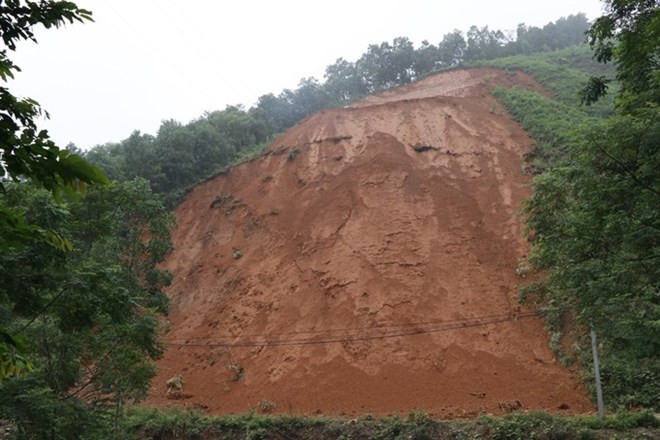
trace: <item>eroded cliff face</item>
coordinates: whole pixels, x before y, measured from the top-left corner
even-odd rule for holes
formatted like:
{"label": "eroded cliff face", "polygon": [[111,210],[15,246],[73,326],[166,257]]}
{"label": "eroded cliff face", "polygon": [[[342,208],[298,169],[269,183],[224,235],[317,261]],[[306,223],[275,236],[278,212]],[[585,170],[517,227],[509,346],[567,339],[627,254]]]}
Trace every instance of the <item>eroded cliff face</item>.
{"label": "eroded cliff face", "polygon": [[[215,413],[248,411],[271,401],[276,413],[383,414],[423,410],[442,417],[471,416],[483,411],[494,413],[521,408],[582,412],[592,409],[574,373],[560,366],[553,358],[541,318],[531,316],[534,310],[518,307],[516,267],[527,249],[518,212],[528,192],[529,178],[521,172],[523,157],[532,141],[488,93],[495,84],[539,88],[528,76],[485,69],[446,72],[343,108],[313,114],[272,143],[269,153],[196,187],[176,210],[175,250],[166,263],[176,278],[168,293],[172,301],[170,341],[148,403],[161,406],[173,404],[199,406]],[[165,381],[179,373],[185,380],[183,393],[166,395]]]}

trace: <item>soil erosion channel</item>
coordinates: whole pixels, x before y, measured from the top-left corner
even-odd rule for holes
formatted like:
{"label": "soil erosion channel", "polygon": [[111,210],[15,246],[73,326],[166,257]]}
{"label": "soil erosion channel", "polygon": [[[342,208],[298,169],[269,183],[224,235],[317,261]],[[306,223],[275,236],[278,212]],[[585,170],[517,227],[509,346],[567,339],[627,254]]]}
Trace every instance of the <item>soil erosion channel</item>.
{"label": "soil erosion channel", "polygon": [[[554,360],[542,320],[517,305],[517,265],[527,249],[518,212],[528,192],[529,177],[522,173],[523,156],[533,142],[489,94],[494,85],[540,88],[530,77],[484,68],[443,73],[359,102],[347,108],[322,111],[305,119],[273,142],[267,153],[195,187],[176,211],[178,224],[173,235],[176,248],[165,265],[176,277],[168,292],[172,301],[170,344],[160,364],[148,404],[198,406],[213,413],[244,412],[254,408],[261,412],[345,415],[404,413],[419,409],[440,417],[460,417],[522,409],[581,412],[593,409],[576,375]],[[167,393],[165,382],[176,375],[183,376],[183,391]]]}

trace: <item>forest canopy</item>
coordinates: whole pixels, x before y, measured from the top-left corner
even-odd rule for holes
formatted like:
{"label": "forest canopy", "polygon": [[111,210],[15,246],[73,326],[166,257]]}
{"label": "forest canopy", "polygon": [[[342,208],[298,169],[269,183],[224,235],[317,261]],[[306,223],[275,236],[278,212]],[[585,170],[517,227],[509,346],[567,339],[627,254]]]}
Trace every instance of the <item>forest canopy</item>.
{"label": "forest canopy", "polygon": [[514,33],[473,26],[465,34],[459,30],[447,33],[436,45],[424,40],[417,49],[407,37],[399,37],[390,42],[369,45],[365,53],[354,62],[340,58],[327,67],[323,81],[311,77],[301,79],[296,90],[286,89],[276,95],[271,93],[261,96],[255,106],[247,109],[239,105],[208,113],[186,124],[171,120],[164,121],[155,136],[136,131],[124,141],[96,146],[84,155],[87,159],[103,169],[111,178],[120,180],[141,177],[149,181],[154,191],[165,196],[169,205],[175,204],[184,190],[246,156],[262,150],[271,139],[308,115],[324,108],[343,106],[362,97],[411,82],[437,71],[478,61],[511,55],[551,51],[584,43],[589,23],[585,15],[580,13],[559,19],[540,28],[520,24]]}

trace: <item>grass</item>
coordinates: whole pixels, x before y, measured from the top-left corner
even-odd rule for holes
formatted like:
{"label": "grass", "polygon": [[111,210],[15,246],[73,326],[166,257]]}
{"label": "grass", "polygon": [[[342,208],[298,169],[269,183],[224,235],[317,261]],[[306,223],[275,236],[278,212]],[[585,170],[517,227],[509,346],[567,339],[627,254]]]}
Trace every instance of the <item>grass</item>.
{"label": "grass", "polygon": [[[580,106],[577,91],[590,75],[604,75],[610,78],[614,76],[613,67],[594,63],[589,48],[585,46],[566,49],[560,51],[523,56],[516,56],[484,61],[482,65],[511,70],[519,69],[527,72],[552,91],[556,100],[534,92],[517,88],[496,88],[493,92],[497,99],[531,136],[535,142],[523,167],[534,175],[554,166],[569,165],[572,158],[570,152],[579,150],[578,145],[584,142],[583,130],[611,113],[614,108],[613,97],[616,93],[616,86],[612,87],[606,99],[592,107]],[[605,385],[605,398],[610,408],[658,408],[658,397],[660,390],[660,373],[657,358],[637,359],[632,364],[623,354],[621,359],[606,353],[600,368]],[[580,331],[574,341],[578,347],[574,354],[563,353],[559,343],[562,337],[563,327],[560,316],[551,314],[546,316],[546,324],[552,335],[551,346],[564,365],[576,360],[583,365],[591,365],[589,343]],[[591,369],[584,369],[582,373],[587,387],[590,391],[593,383]]]}
{"label": "grass", "polygon": [[605,117],[611,115],[614,109],[614,97],[617,92],[617,86],[613,85],[608,95],[594,105],[581,107],[578,92],[592,75],[603,75],[612,79],[616,73],[612,64],[606,65],[595,62],[592,58],[591,49],[586,45],[567,48],[557,51],[523,55],[519,55],[475,62],[473,66],[501,68],[508,71],[521,70],[531,75],[540,83],[553,93],[554,97],[560,102],[576,108],[580,107],[584,113],[597,117]]}
{"label": "grass", "polygon": [[652,413],[623,413],[602,419],[594,417],[561,417],[543,413],[517,413],[499,417],[484,416],[474,420],[457,420],[447,421],[435,420],[422,412],[413,412],[406,418],[395,416],[377,418],[367,415],[355,419],[295,416],[268,416],[259,414],[254,410],[246,414],[211,417],[197,410],[176,408],[164,410],[135,407],[127,410],[122,427],[126,438],[136,439],[269,439],[273,438],[294,439],[378,439],[382,440],[425,439],[446,439],[465,440],[479,439],[502,440],[533,439],[541,440],[606,439],[657,439],[660,435],[660,422]]}
{"label": "grass", "polygon": [[534,175],[551,166],[560,163],[567,155],[573,144],[580,129],[601,118],[605,118],[613,113],[617,85],[613,84],[607,96],[592,106],[581,106],[578,92],[592,75],[602,75],[613,78],[615,73],[613,65],[605,65],[595,62],[592,58],[592,51],[586,44],[551,52],[512,56],[475,62],[471,66],[492,67],[510,71],[521,70],[529,74],[553,94],[553,98],[549,98],[538,93],[518,88],[495,88],[494,94],[512,116],[517,120],[536,142],[527,158],[527,163],[524,167]]}
{"label": "grass", "polygon": [[535,142],[527,160],[533,172],[541,171],[563,159],[573,143],[576,135],[580,128],[597,119],[578,108],[531,91],[515,88],[496,88],[493,93],[498,100],[504,105],[507,110],[523,127]]}

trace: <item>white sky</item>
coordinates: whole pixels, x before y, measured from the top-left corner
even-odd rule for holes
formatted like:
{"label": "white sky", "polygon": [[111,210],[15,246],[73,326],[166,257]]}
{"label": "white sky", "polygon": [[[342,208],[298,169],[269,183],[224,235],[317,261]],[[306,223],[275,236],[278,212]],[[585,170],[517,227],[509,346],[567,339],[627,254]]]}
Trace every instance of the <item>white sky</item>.
{"label": "white sky", "polygon": [[37,99],[50,114],[51,119],[41,124],[62,147],[70,142],[86,149],[98,144],[123,140],[134,130],[155,134],[162,120],[175,119],[185,123],[202,115],[204,111],[220,110],[231,104],[253,105],[259,96],[268,93],[278,94],[283,88],[295,88],[301,78],[311,76],[322,80],[325,67],[341,57],[354,62],[370,45],[405,35],[418,46],[423,39],[436,45],[447,32],[457,28],[465,32],[471,25],[488,26],[492,29],[515,29],[519,23],[541,26],[560,17],[583,12],[592,20],[602,14],[601,2],[597,0],[345,0],[323,1],[301,0],[76,0],[77,5],[93,12],[95,23],[76,24],[37,33],[39,44],[25,43],[9,56],[23,69],[8,86],[16,95]]}

